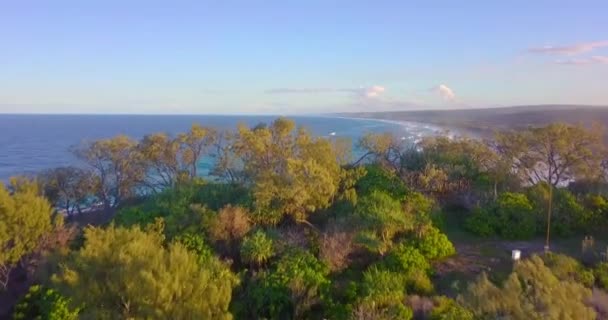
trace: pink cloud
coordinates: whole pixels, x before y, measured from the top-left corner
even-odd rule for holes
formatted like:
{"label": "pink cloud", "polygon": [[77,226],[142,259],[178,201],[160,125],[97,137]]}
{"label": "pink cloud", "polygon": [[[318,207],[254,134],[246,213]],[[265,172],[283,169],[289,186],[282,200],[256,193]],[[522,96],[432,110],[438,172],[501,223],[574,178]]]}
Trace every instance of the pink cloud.
{"label": "pink cloud", "polygon": [[549,46],[537,47],[528,49],[528,52],[533,53],[547,54],[566,55],[576,55],[586,53],[592,51],[597,48],[608,47],[608,40],[599,41],[582,43],[572,45],[558,46]]}

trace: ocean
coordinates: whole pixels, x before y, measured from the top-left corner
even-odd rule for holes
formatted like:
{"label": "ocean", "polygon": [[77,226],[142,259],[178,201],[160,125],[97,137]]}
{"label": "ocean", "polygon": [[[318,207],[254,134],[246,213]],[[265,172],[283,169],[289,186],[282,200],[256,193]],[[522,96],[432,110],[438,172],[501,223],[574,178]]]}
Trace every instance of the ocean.
{"label": "ocean", "polygon": [[[69,149],[84,142],[125,134],[135,138],[140,138],[147,134],[158,132],[163,132],[172,135],[187,131],[193,123],[214,127],[219,129],[230,128],[235,129],[239,123],[253,126],[262,122],[269,123],[278,116],[239,116],[201,115],[24,115],[0,114],[0,181],[6,181],[11,176],[24,174],[29,175],[51,168],[70,165],[81,165]],[[438,133],[440,129],[427,125],[414,123],[363,119],[339,118],[320,116],[292,116],[297,125],[307,127],[315,136],[340,137],[349,137],[354,142],[366,132],[390,132],[405,140],[413,142],[425,135]],[[204,173],[210,164],[200,163]]]}

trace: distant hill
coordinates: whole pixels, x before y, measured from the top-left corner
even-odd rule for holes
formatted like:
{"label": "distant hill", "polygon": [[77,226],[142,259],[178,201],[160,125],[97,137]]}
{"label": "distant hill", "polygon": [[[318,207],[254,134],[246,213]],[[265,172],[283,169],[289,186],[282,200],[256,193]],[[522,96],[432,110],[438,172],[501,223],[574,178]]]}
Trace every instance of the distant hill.
{"label": "distant hill", "polygon": [[523,128],[531,126],[540,126],[555,122],[564,122],[574,124],[583,124],[588,126],[595,122],[599,122],[608,128],[608,106],[547,105],[533,105],[529,106],[518,106],[494,108],[476,109],[404,111],[341,113],[340,116],[362,118],[384,119],[388,120],[422,122],[463,131],[476,135],[489,136],[496,130],[503,130]]}

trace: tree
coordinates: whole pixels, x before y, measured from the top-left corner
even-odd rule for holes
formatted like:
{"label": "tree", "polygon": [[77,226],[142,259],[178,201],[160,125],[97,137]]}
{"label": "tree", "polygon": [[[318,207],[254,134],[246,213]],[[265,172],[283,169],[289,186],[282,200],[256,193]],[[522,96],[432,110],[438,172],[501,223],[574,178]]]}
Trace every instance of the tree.
{"label": "tree", "polygon": [[412,310],[404,305],[406,294],[406,278],[400,273],[387,270],[373,266],[364,272],[362,281],[360,287],[360,294],[354,311],[353,318],[358,319],[364,318],[363,315],[373,313],[380,319],[410,319],[414,316]]}
{"label": "tree", "polygon": [[472,310],[476,317],[487,318],[531,319],[595,319],[595,311],[586,303],[591,296],[591,290],[576,282],[558,279],[537,255],[521,262],[517,264],[514,271],[500,287],[495,285],[490,281],[485,273],[475,282],[470,285],[465,293],[458,298],[461,303]]}
{"label": "tree", "polygon": [[249,220],[249,214],[244,208],[236,206],[227,205],[226,207],[222,208],[209,224],[208,229],[209,236],[213,241],[218,242],[226,248],[229,253],[231,253],[240,240],[248,233],[251,228],[251,224]]}
{"label": "tree", "polygon": [[189,174],[192,179],[198,176],[198,165],[202,157],[208,154],[217,138],[217,134],[216,130],[202,126],[198,124],[193,124],[188,132],[179,135],[178,140],[181,144],[182,151],[181,160],[189,170]]}
{"label": "tree", "polygon": [[155,133],[157,134],[146,135],[139,143],[136,150],[142,155],[142,160],[146,169],[146,178],[145,185],[154,192],[158,192],[166,188],[174,187],[176,183],[182,179],[185,171],[187,172],[187,169],[180,159],[181,151],[180,141],[177,139],[173,139],[164,133]]}
{"label": "tree", "polygon": [[339,164],[336,150],[327,139],[319,138],[314,138],[303,127],[296,130],[294,122],[283,118],[279,118],[266,127],[251,129],[245,126],[239,126],[238,134],[233,147],[243,163],[244,176],[252,188],[255,201],[256,212],[276,212],[288,214],[298,222],[306,222],[308,213],[328,207],[339,189],[343,171]]}
{"label": "tree", "polygon": [[378,191],[373,191],[372,193],[360,199],[355,208],[355,214],[361,223],[362,228],[367,231],[359,237],[359,241],[368,242],[376,238],[381,241],[382,247],[388,248],[394,235],[412,228],[413,224],[411,217],[408,217],[402,207],[401,203],[386,193]]}
{"label": "tree", "polygon": [[143,231],[138,228],[118,228],[111,225],[105,229],[92,227],[86,228],[84,234],[85,242],[83,247],[74,253],[61,265],[61,269],[52,279],[54,284],[60,292],[71,298],[77,305],[84,304],[83,318],[107,319],[128,318],[169,319],[230,319],[231,315],[228,309],[232,292],[238,280],[223,263],[212,256],[207,258],[197,252],[189,250],[177,240],[164,248],[162,230]]}
{"label": "tree", "polygon": [[41,196],[37,185],[35,182],[23,180],[17,181],[13,180],[11,184],[12,194],[0,181],[0,285],[6,290],[11,272],[17,263],[21,261],[23,257],[33,252],[37,247],[42,236],[49,232],[52,227],[51,221],[52,211],[51,205],[45,198]]}
{"label": "tree", "polygon": [[591,129],[587,129],[581,125],[575,126],[562,123],[555,123],[544,127],[535,128],[514,132],[509,132],[496,135],[497,146],[505,158],[512,162],[513,168],[519,173],[520,177],[531,184],[546,182],[549,186],[549,193],[547,209],[547,228],[545,249],[549,250],[550,233],[553,196],[553,188],[572,180],[582,177],[597,176],[600,170],[600,163],[603,152],[602,129],[596,126]]}
{"label": "tree", "polygon": [[267,262],[275,253],[275,247],[272,239],[262,230],[258,229],[252,234],[244,238],[241,247],[241,258],[243,262],[259,266]]}
{"label": "tree", "polygon": [[82,206],[86,204],[90,197],[98,188],[98,182],[97,178],[91,171],[76,167],[71,166],[67,167],[60,167],[47,170],[40,175],[38,179],[42,185],[45,196],[54,203],[55,207],[63,208],[68,215],[72,215],[75,212],[81,213]]}
{"label": "tree", "polygon": [[146,173],[146,169],[142,164],[142,157],[140,153],[137,149],[137,141],[134,140],[124,135],[120,135],[113,138],[99,140],[91,143],[86,144],[74,150],[75,155],[80,159],[87,163],[94,171],[99,182],[98,186],[97,195],[104,204],[106,208],[116,208],[123,200],[132,196],[136,193],[136,189],[143,181]]}
{"label": "tree", "polygon": [[13,315],[13,320],[77,320],[81,307],[71,308],[71,300],[63,296],[55,290],[38,285],[30,286],[28,293],[25,296],[15,307]]}
{"label": "tree", "polygon": [[329,273],[329,269],[309,252],[298,250],[288,252],[279,260],[271,271],[263,273],[250,290],[249,294],[253,302],[254,316],[260,317],[304,319],[306,313],[312,307],[323,302],[327,297],[330,281],[327,277]]}

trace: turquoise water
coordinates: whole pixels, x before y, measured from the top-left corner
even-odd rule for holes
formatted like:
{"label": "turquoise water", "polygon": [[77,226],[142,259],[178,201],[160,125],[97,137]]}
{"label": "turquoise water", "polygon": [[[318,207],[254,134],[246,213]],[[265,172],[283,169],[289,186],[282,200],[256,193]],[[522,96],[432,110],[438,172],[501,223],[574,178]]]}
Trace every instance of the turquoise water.
{"label": "turquoise water", "polygon": [[[156,132],[165,132],[172,135],[186,131],[194,123],[219,128],[236,128],[238,122],[253,126],[261,122],[271,122],[277,116],[242,116],[158,115],[0,115],[0,180],[5,180],[14,175],[21,174],[32,174],[48,168],[70,165],[79,165],[78,161],[68,149],[83,142],[124,134],[137,138]],[[338,137],[348,137],[355,141],[366,132],[391,132],[407,141],[414,141],[425,135],[435,133],[437,129],[423,124],[391,122],[375,120],[304,116],[291,117],[299,125],[306,127],[316,136]],[[208,159],[200,164],[203,173],[210,167]]]}

